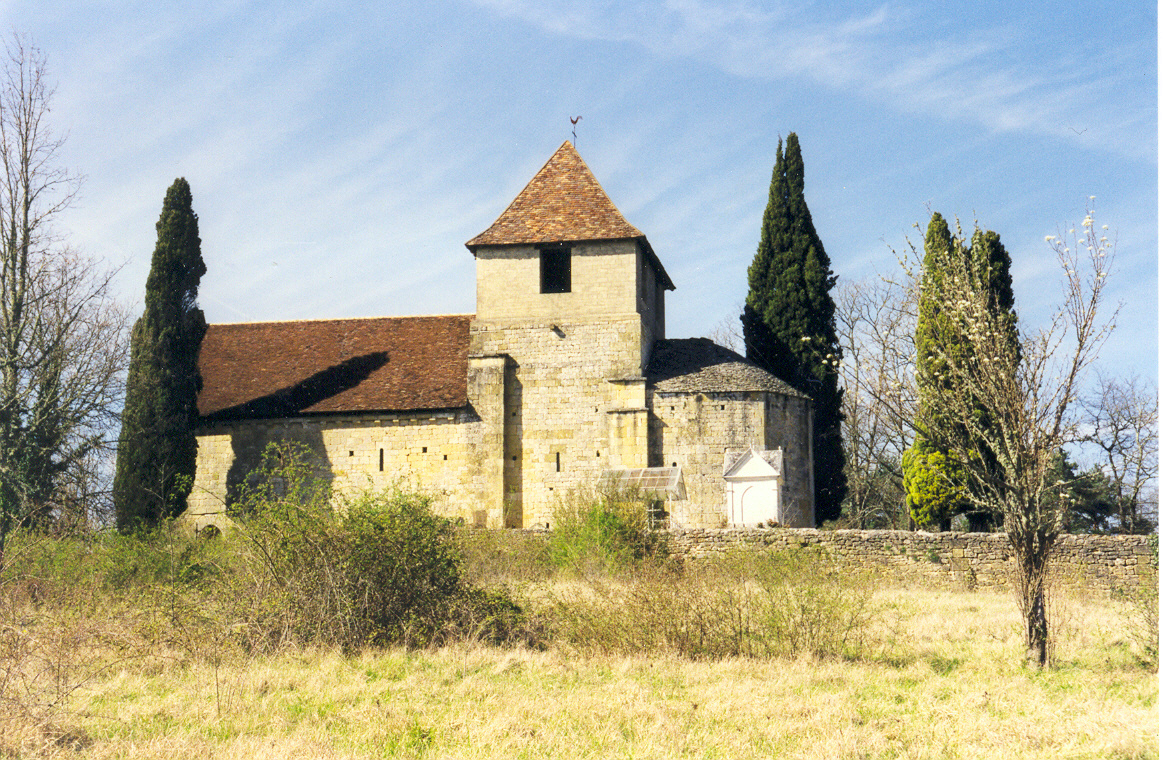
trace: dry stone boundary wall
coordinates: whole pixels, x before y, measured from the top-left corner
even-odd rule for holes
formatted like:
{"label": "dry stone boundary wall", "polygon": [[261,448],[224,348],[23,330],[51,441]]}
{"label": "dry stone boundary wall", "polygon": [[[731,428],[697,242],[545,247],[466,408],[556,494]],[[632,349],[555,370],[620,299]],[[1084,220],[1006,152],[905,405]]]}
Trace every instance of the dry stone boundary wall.
{"label": "dry stone boundary wall", "polygon": [[[1015,563],[1006,535],[999,533],[934,533],[884,530],[746,529],[721,529],[679,529],[669,531],[669,551],[674,558],[688,560],[718,555],[733,550],[798,549],[817,548],[841,566],[888,576],[907,581],[919,581],[967,589],[1008,590]],[[1156,586],[1158,575],[1156,536],[1078,535],[1061,535],[1053,552],[1054,572],[1065,584],[1093,589],[1127,591],[1150,583]]]}

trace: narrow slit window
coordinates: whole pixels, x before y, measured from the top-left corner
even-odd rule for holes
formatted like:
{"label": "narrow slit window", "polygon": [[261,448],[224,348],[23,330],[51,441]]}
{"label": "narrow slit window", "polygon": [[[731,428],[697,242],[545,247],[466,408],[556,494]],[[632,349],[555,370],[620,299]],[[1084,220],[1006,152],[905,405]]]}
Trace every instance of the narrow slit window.
{"label": "narrow slit window", "polygon": [[561,464],[560,453],[556,451],[555,458],[555,466],[556,472],[561,472]]}
{"label": "narrow slit window", "polygon": [[379,471],[384,471],[384,450],[382,447],[379,451]]}
{"label": "narrow slit window", "polygon": [[571,293],[571,260],[569,247],[555,247],[540,249],[541,293]]}

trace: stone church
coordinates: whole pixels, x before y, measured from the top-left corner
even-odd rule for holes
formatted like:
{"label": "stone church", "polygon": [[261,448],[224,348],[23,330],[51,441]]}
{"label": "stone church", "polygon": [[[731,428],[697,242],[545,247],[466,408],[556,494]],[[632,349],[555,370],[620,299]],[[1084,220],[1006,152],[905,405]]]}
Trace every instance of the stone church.
{"label": "stone church", "polygon": [[476,314],[228,324],[211,324],[200,349],[202,382],[196,480],[186,514],[198,525],[220,522],[230,496],[258,464],[268,441],[298,441],[310,447],[338,490],[399,485],[433,494],[435,509],[483,527],[528,527],[552,523],[555,505],[574,489],[595,486],[611,478],[658,492],[674,526],[719,527],[734,513],[725,475],[735,478],[749,452],[767,452],[769,484],[752,492],[776,500],[769,512],[752,507],[741,514],[765,514],[787,526],[814,525],[810,400],[785,383],[707,338],[666,339],[664,295],[675,287],[645,235],[625,220],[569,141],[565,141],[495,222],[465,245],[476,259]]}

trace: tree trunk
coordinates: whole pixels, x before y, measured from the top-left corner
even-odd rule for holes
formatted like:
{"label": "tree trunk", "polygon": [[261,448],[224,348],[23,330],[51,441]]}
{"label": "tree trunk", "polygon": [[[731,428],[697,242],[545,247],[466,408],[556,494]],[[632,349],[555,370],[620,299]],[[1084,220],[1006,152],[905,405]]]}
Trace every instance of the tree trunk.
{"label": "tree trunk", "polygon": [[1038,587],[1030,590],[1031,598],[1025,616],[1025,621],[1027,652],[1028,661],[1040,667],[1047,665],[1048,655],[1048,642],[1049,638],[1044,585],[1041,577],[1038,582]]}
{"label": "tree trunk", "polygon": [[1022,542],[1016,547],[1017,577],[1017,594],[1025,629],[1026,655],[1029,662],[1042,668],[1048,664],[1049,636],[1046,597],[1046,573],[1049,552],[1045,541],[1036,540],[1033,544]]}

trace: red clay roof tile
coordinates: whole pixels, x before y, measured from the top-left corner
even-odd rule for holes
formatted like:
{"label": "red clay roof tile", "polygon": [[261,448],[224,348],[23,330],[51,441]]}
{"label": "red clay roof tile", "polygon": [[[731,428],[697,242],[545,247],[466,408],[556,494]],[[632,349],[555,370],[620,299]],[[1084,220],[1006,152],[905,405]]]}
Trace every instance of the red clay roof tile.
{"label": "red clay roof tile", "polygon": [[625,220],[570,142],[566,140],[556,152],[494,223],[485,231],[465,244],[472,250],[483,245],[505,245],[611,239],[644,238],[644,234]]}
{"label": "red clay roof tile", "polygon": [[197,403],[203,419],[269,418],[314,414],[459,408],[467,404],[467,379],[470,315],[437,316],[325,320],[210,325],[200,350],[199,365],[204,384]]}

